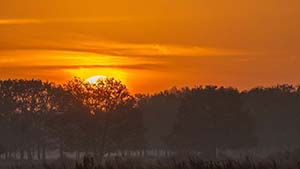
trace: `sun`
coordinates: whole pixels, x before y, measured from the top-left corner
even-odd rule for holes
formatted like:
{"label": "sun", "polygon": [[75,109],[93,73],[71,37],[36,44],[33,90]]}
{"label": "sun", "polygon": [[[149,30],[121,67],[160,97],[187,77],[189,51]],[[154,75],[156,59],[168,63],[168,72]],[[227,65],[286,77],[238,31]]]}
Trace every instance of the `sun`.
{"label": "sun", "polygon": [[102,80],[107,78],[107,76],[103,75],[94,75],[96,76],[92,76],[86,79],[86,82],[93,84],[96,84],[98,80]]}

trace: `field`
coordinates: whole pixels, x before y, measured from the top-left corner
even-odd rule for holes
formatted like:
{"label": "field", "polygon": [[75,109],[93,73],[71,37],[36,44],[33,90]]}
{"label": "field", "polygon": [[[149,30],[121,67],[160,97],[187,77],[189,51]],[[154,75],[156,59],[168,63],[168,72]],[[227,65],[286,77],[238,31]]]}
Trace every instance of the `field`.
{"label": "field", "polygon": [[7,168],[12,169],[295,169],[300,168],[300,161],[294,159],[290,159],[264,160],[253,160],[249,158],[245,158],[242,160],[227,160],[209,161],[203,160],[197,157],[179,158],[150,159],[140,158],[116,158],[103,160],[102,162],[97,162],[91,157],[85,157],[79,162],[72,160],[54,160],[43,163],[35,161],[27,162],[29,161],[13,161],[1,161],[1,169]]}

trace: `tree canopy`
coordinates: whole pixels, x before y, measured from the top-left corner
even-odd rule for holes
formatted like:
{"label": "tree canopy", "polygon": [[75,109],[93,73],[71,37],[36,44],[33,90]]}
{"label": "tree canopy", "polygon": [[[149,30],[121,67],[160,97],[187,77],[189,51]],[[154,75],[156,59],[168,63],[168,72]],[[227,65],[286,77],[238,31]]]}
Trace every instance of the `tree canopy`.
{"label": "tree canopy", "polygon": [[271,87],[260,87],[245,91],[238,91],[238,89],[213,86],[186,88],[179,89],[175,88],[154,94],[143,94],[131,95],[126,86],[117,80],[108,78],[101,80],[94,84],[85,81],[78,77],[62,85],[36,80],[0,80],[0,154],[5,154],[6,159],[15,158],[18,152],[20,159],[31,159],[36,158],[45,160],[48,152],[54,150],[59,150],[60,157],[64,158],[66,152],[75,152],[79,159],[80,153],[91,154],[100,159],[109,153],[132,151],[141,151],[154,149],[163,150],[167,152],[186,152],[205,155],[211,158],[216,158],[217,149],[227,148],[232,149],[249,148],[255,146],[297,146],[300,139],[298,122],[299,118],[300,88],[289,85],[283,85]]}

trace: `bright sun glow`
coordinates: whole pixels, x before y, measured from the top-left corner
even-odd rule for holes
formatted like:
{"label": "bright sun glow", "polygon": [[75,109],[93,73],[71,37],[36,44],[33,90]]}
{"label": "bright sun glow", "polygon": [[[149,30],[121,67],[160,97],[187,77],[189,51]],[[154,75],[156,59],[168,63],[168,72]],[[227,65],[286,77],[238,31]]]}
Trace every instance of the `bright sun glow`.
{"label": "bright sun glow", "polygon": [[91,77],[90,76],[87,80],[86,78],[86,81],[92,84],[96,84],[98,80],[102,80],[108,77],[104,75],[96,75]]}

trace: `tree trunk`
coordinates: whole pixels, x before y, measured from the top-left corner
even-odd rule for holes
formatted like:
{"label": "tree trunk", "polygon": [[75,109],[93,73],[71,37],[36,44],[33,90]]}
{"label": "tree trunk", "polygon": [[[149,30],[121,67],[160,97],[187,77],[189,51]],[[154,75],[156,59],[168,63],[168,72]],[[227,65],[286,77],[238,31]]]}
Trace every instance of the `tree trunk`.
{"label": "tree trunk", "polygon": [[79,161],[80,159],[80,153],[77,149],[76,154],[76,161]]}
{"label": "tree trunk", "polygon": [[30,161],[32,160],[32,153],[30,147],[27,151],[27,160],[31,160]]}
{"label": "tree trunk", "polygon": [[99,154],[97,150],[97,148],[95,148],[93,154],[95,160],[97,160],[99,156]]}
{"label": "tree trunk", "polygon": [[24,150],[22,148],[20,151],[20,159],[23,160],[24,160]]}
{"label": "tree trunk", "polygon": [[[106,149],[105,150],[106,146],[106,141],[109,127],[107,126],[109,125],[108,120],[109,122],[108,118],[108,114],[105,115],[104,129],[101,142],[102,144],[100,148],[101,148],[100,153],[101,153],[100,155],[101,159],[104,157]],[[108,113],[107,111],[106,113]]]}
{"label": "tree trunk", "polygon": [[84,155],[84,156],[88,156],[89,155],[89,151],[90,150],[86,149]]}
{"label": "tree trunk", "polygon": [[5,160],[8,160],[8,152],[5,152]]}
{"label": "tree trunk", "polygon": [[38,144],[37,148],[37,152],[38,160],[41,160],[41,151],[40,144]]}
{"label": "tree trunk", "polygon": [[9,161],[12,157],[11,151],[9,149],[8,156]]}
{"label": "tree trunk", "polygon": [[60,159],[64,159],[64,147],[62,141],[60,143],[59,149]]}
{"label": "tree trunk", "polygon": [[47,146],[43,145],[42,150],[42,156],[43,162],[46,162],[46,147]]}
{"label": "tree trunk", "polygon": [[33,146],[31,150],[32,156],[32,160],[34,160],[36,155],[35,148]]}
{"label": "tree trunk", "polygon": [[17,160],[17,151],[15,151],[13,152],[14,160]]}

